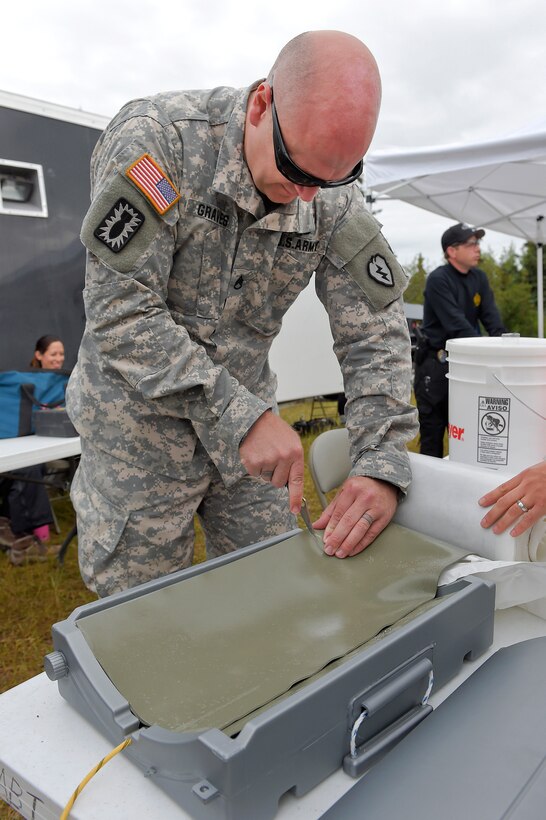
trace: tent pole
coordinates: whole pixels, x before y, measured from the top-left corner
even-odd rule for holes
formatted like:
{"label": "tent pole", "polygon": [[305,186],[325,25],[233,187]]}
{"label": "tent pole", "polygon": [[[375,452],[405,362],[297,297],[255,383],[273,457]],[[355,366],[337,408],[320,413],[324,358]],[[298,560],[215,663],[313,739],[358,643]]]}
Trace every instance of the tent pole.
{"label": "tent pole", "polygon": [[543,245],[540,241],[537,245],[537,294],[538,316],[538,338],[544,338],[544,308],[543,285]]}
{"label": "tent pole", "polygon": [[544,305],[543,282],[543,250],[542,231],[544,218],[544,214],[539,214],[536,218],[536,234],[537,278],[537,297],[538,319],[538,338],[544,338]]}

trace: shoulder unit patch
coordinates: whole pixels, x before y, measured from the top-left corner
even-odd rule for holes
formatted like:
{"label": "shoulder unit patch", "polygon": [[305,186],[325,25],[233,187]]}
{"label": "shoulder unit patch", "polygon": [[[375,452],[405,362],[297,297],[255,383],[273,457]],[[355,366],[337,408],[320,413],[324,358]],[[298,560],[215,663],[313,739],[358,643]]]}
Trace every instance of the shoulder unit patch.
{"label": "shoulder unit patch", "polygon": [[124,198],[120,197],[93,232],[94,236],[108,247],[114,253],[119,253],[131,240],[144,223],[145,217],[139,210]]}
{"label": "shoulder unit patch", "polygon": [[159,214],[164,214],[180,199],[180,195],[161,167],[147,153],[142,156],[128,168],[125,174],[146,197]]}
{"label": "shoulder unit patch", "polygon": [[394,287],[394,279],[393,274],[386,261],[381,255],[377,254],[372,256],[368,262],[367,268],[369,276],[380,284],[389,287]]}

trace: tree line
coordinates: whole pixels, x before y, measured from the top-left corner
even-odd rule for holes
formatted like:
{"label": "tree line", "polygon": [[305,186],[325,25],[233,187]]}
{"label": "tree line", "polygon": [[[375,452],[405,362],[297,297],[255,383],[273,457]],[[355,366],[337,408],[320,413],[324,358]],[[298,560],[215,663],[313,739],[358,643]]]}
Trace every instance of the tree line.
{"label": "tree line", "polygon": [[[532,243],[525,243],[520,253],[516,252],[513,245],[503,250],[497,260],[490,251],[482,251],[479,266],[487,275],[505,326],[511,332],[517,332],[523,337],[537,337],[537,246]],[[426,274],[432,270],[422,255],[418,254],[410,264],[404,267],[411,278],[404,294],[404,301],[408,304],[423,304]]]}

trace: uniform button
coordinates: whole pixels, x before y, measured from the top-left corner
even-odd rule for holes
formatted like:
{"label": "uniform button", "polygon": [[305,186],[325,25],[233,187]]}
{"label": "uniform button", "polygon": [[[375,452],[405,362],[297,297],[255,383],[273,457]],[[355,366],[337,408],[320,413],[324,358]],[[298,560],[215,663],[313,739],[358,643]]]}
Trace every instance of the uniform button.
{"label": "uniform button", "polygon": [[243,284],[243,277],[242,275],[238,277],[233,286],[235,290],[241,289]]}

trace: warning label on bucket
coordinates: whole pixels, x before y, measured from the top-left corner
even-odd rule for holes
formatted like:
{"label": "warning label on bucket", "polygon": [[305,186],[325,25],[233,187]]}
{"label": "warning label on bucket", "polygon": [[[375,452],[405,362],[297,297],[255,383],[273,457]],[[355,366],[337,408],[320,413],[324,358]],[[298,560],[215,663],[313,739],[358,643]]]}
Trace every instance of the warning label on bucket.
{"label": "warning label on bucket", "polygon": [[506,465],[508,461],[508,453],[510,406],[510,399],[501,397],[490,397],[478,396],[478,421],[477,462],[492,465]]}

